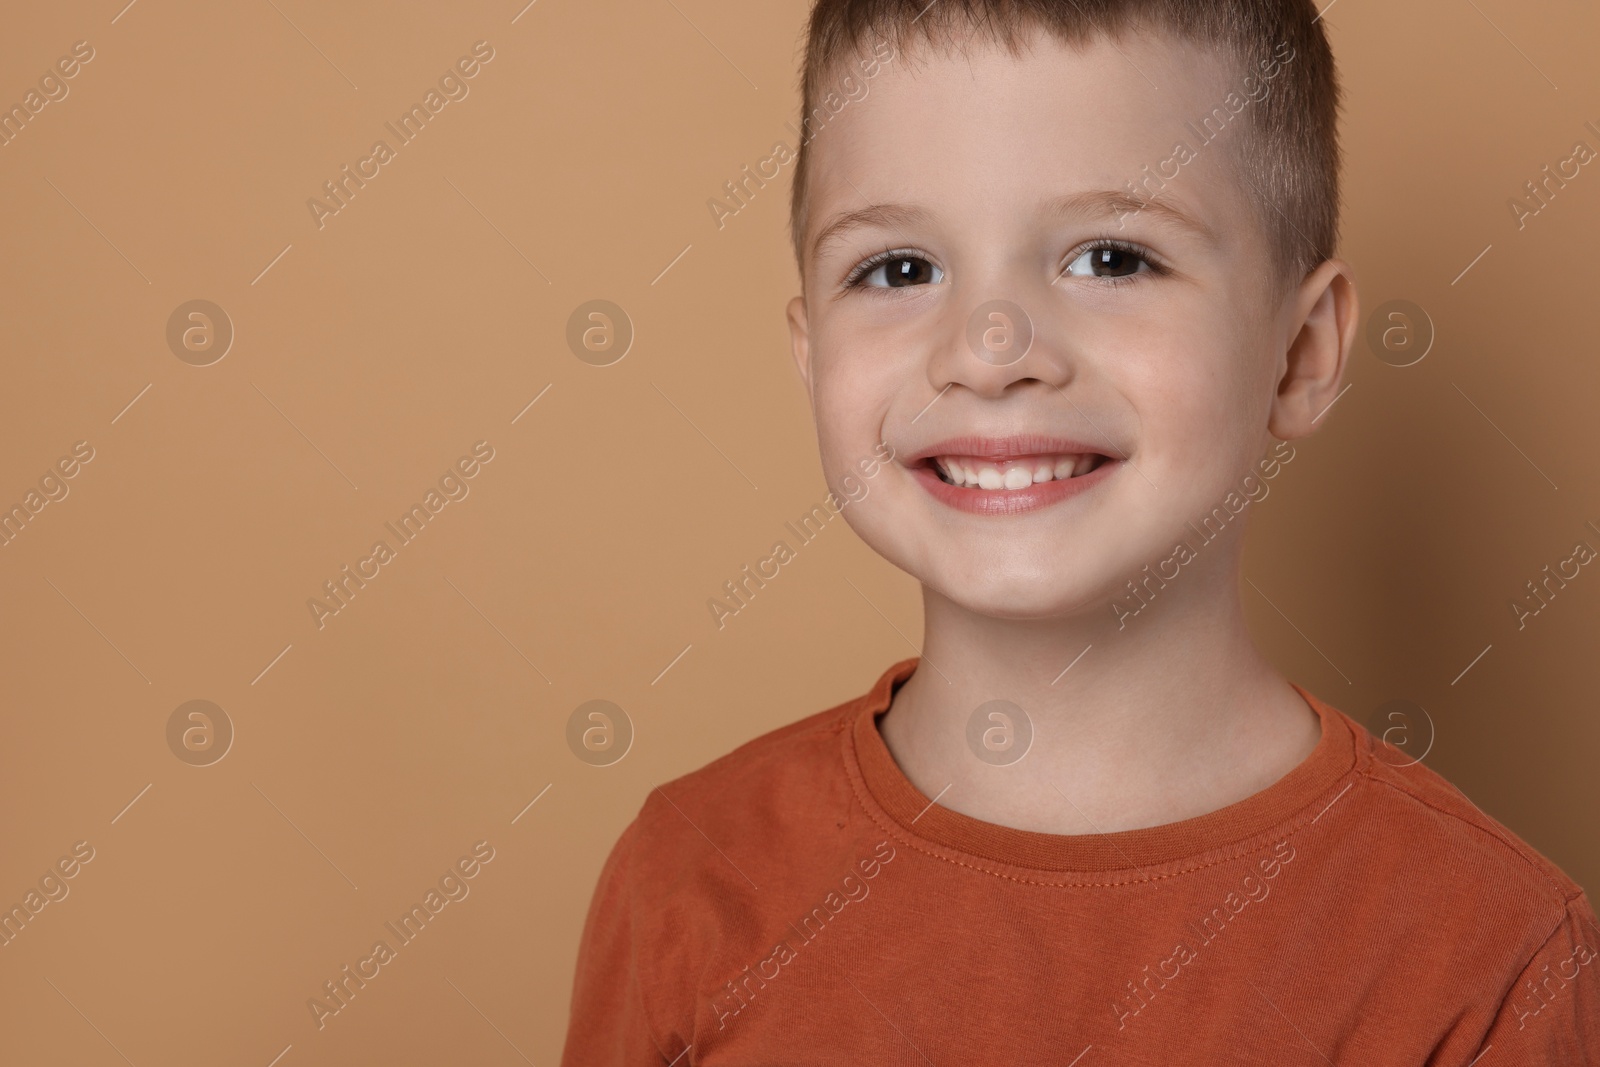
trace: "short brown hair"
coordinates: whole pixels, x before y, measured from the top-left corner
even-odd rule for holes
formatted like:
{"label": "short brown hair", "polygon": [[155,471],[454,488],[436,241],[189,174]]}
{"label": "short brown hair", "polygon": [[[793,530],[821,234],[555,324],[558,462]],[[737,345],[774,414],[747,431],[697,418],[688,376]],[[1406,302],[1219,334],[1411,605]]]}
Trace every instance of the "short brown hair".
{"label": "short brown hair", "polygon": [[[1136,30],[1162,30],[1223,53],[1249,77],[1275,51],[1288,53],[1263,98],[1254,98],[1234,152],[1242,179],[1254,189],[1278,269],[1297,280],[1333,254],[1338,239],[1340,151],[1336,128],[1340,94],[1333,56],[1312,0],[816,0],[809,19],[802,77],[802,126],[827,89],[826,80],[843,60],[863,53],[870,39],[887,40],[898,52],[911,42],[954,41],[956,28],[1004,45],[1018,56],[1030,31],[1042,30],[1071,46]],[[809,136],[800,138],[791,196],[791,238],[803,278]]]}

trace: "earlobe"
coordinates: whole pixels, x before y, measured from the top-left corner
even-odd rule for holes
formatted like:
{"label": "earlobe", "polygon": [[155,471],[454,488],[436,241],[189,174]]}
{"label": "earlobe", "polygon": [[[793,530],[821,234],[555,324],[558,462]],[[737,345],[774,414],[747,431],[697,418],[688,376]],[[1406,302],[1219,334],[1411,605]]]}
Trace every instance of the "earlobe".
{"label": "earlobe", "polygon": [[811,387],[809,365],[809,339],[806,315],[805,297],[796,295],[787,305],[787,318],[791,342],[792,356],[809,399],[811,395]]}
{"label": "earlobe", "polygon": [[1281,441],[1305,437],[1315,430],[1322,416],[1337,397],[1359,322],[1359,298],[1349,266],[1341,260],[1329,259],[1308,275],[1292,297],[1291,313],[1300,325],[1286,348],[1268,425],[1269,432]]}

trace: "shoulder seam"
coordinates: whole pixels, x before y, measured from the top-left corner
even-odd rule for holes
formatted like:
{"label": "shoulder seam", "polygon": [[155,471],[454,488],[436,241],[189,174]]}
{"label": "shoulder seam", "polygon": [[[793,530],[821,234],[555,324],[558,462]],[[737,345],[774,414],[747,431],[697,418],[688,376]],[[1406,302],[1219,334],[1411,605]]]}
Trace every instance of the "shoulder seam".
{"label": "shoulder seam", "polygon": [[1575,899],[1583,895],[1581,887],[1571,893],[1566,893],[1559,880],[1545,867],[1551,862],[1541,856],[1542,864],[1527,854],[1532,848],[1517,840],[1510,840],[1496,829],[1499,825],[1454,786],[1449,787],[1486,821],[1481,823],[1445,809],[1397,782],[1373,774],[1369,766],[1358,772],[1373,782],[1411,799],[1415,803],[1473,829],[1497,842],[1539,876],[1540,883],[1551,892],[1559,907],[1564,909]]}
{"label": "shoulder seam", "polygon": [[831,734],[836,734],[851,717],[847,713],[847,706],[858,704],[859,697],[845,703],[785,724],[749,740],[735,748],[698,767],[683,773],[663,783],[669,785],[707,773],[738,758],[744,760],[757,756],[773,746],[812,736],[826,738]]}

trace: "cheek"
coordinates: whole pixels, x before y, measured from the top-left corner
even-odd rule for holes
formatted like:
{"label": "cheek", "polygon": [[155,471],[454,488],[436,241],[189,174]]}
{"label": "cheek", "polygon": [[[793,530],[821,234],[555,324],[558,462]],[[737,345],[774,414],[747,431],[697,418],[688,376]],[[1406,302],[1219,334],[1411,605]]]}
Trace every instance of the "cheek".
{"label": "cheek", "polygon": [[1139,413],[1141,443],[1153,463],[1191,475],[1205,469],[1226,466],[1240,450],[1249,451],[1265,426],[1266,413],[1261,402],[1262,389],[1258,371],[1261,339],[1240,329],[1224,315],[1173,316],[1184,328],[1158,327],[1126,342],[1124,350],[1135,354],[1113,370],[1120,387]]}
{"label": "cheek", "polygon": [[911,346],[835,329],[820,336],[813,354],[812,373],[815,393],[817,433],[824,469],[831,482],[856,470],[857,463],[871,455],[883,437],[888,414],[908,388],[906,360],[893,354],[911,351]]}
{"label": "cheek", "polygon": [[1137,415],[1135,461],[1142,473],[1123,484],[1119,526],[1127,542],[1107,551],[1133,553],[1115,569],[1136,572],[1148,560],[1167,555],[1187,524],[1220,505],[1265,450],[1266,398],[1270,396],[1263,335],[1240,326],[1251,317],[1229,307],[1207,307],[1198,302],[1140,323],[1100,353],[1123,353],[1098,363],[1110,383]]}

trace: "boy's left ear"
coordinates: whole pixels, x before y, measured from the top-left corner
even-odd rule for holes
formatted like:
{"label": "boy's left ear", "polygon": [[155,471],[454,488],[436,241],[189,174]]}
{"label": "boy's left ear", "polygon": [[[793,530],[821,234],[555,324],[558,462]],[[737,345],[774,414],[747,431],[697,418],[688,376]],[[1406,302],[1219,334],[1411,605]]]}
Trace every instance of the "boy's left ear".
{"label": "boy's left ear", "polygon": [[1308,275],[1289,299],[1288,322],[1295,331],[1284,354],[1268,425],[1269,432],[1278,440],[1291,440],[1310,435],[1322,415],[1337,396],[1359,321],[1359,299],[1350,266],[1340,259],[1328,259]]}
{"label": "boy's left ear", "polygon": [[792,355],[809,400],[812,398],[812,392],[809,367],[809,337],[807,324],[805,299],[803,295],[793,297],[787,306],[787,318],[791,342]]}

